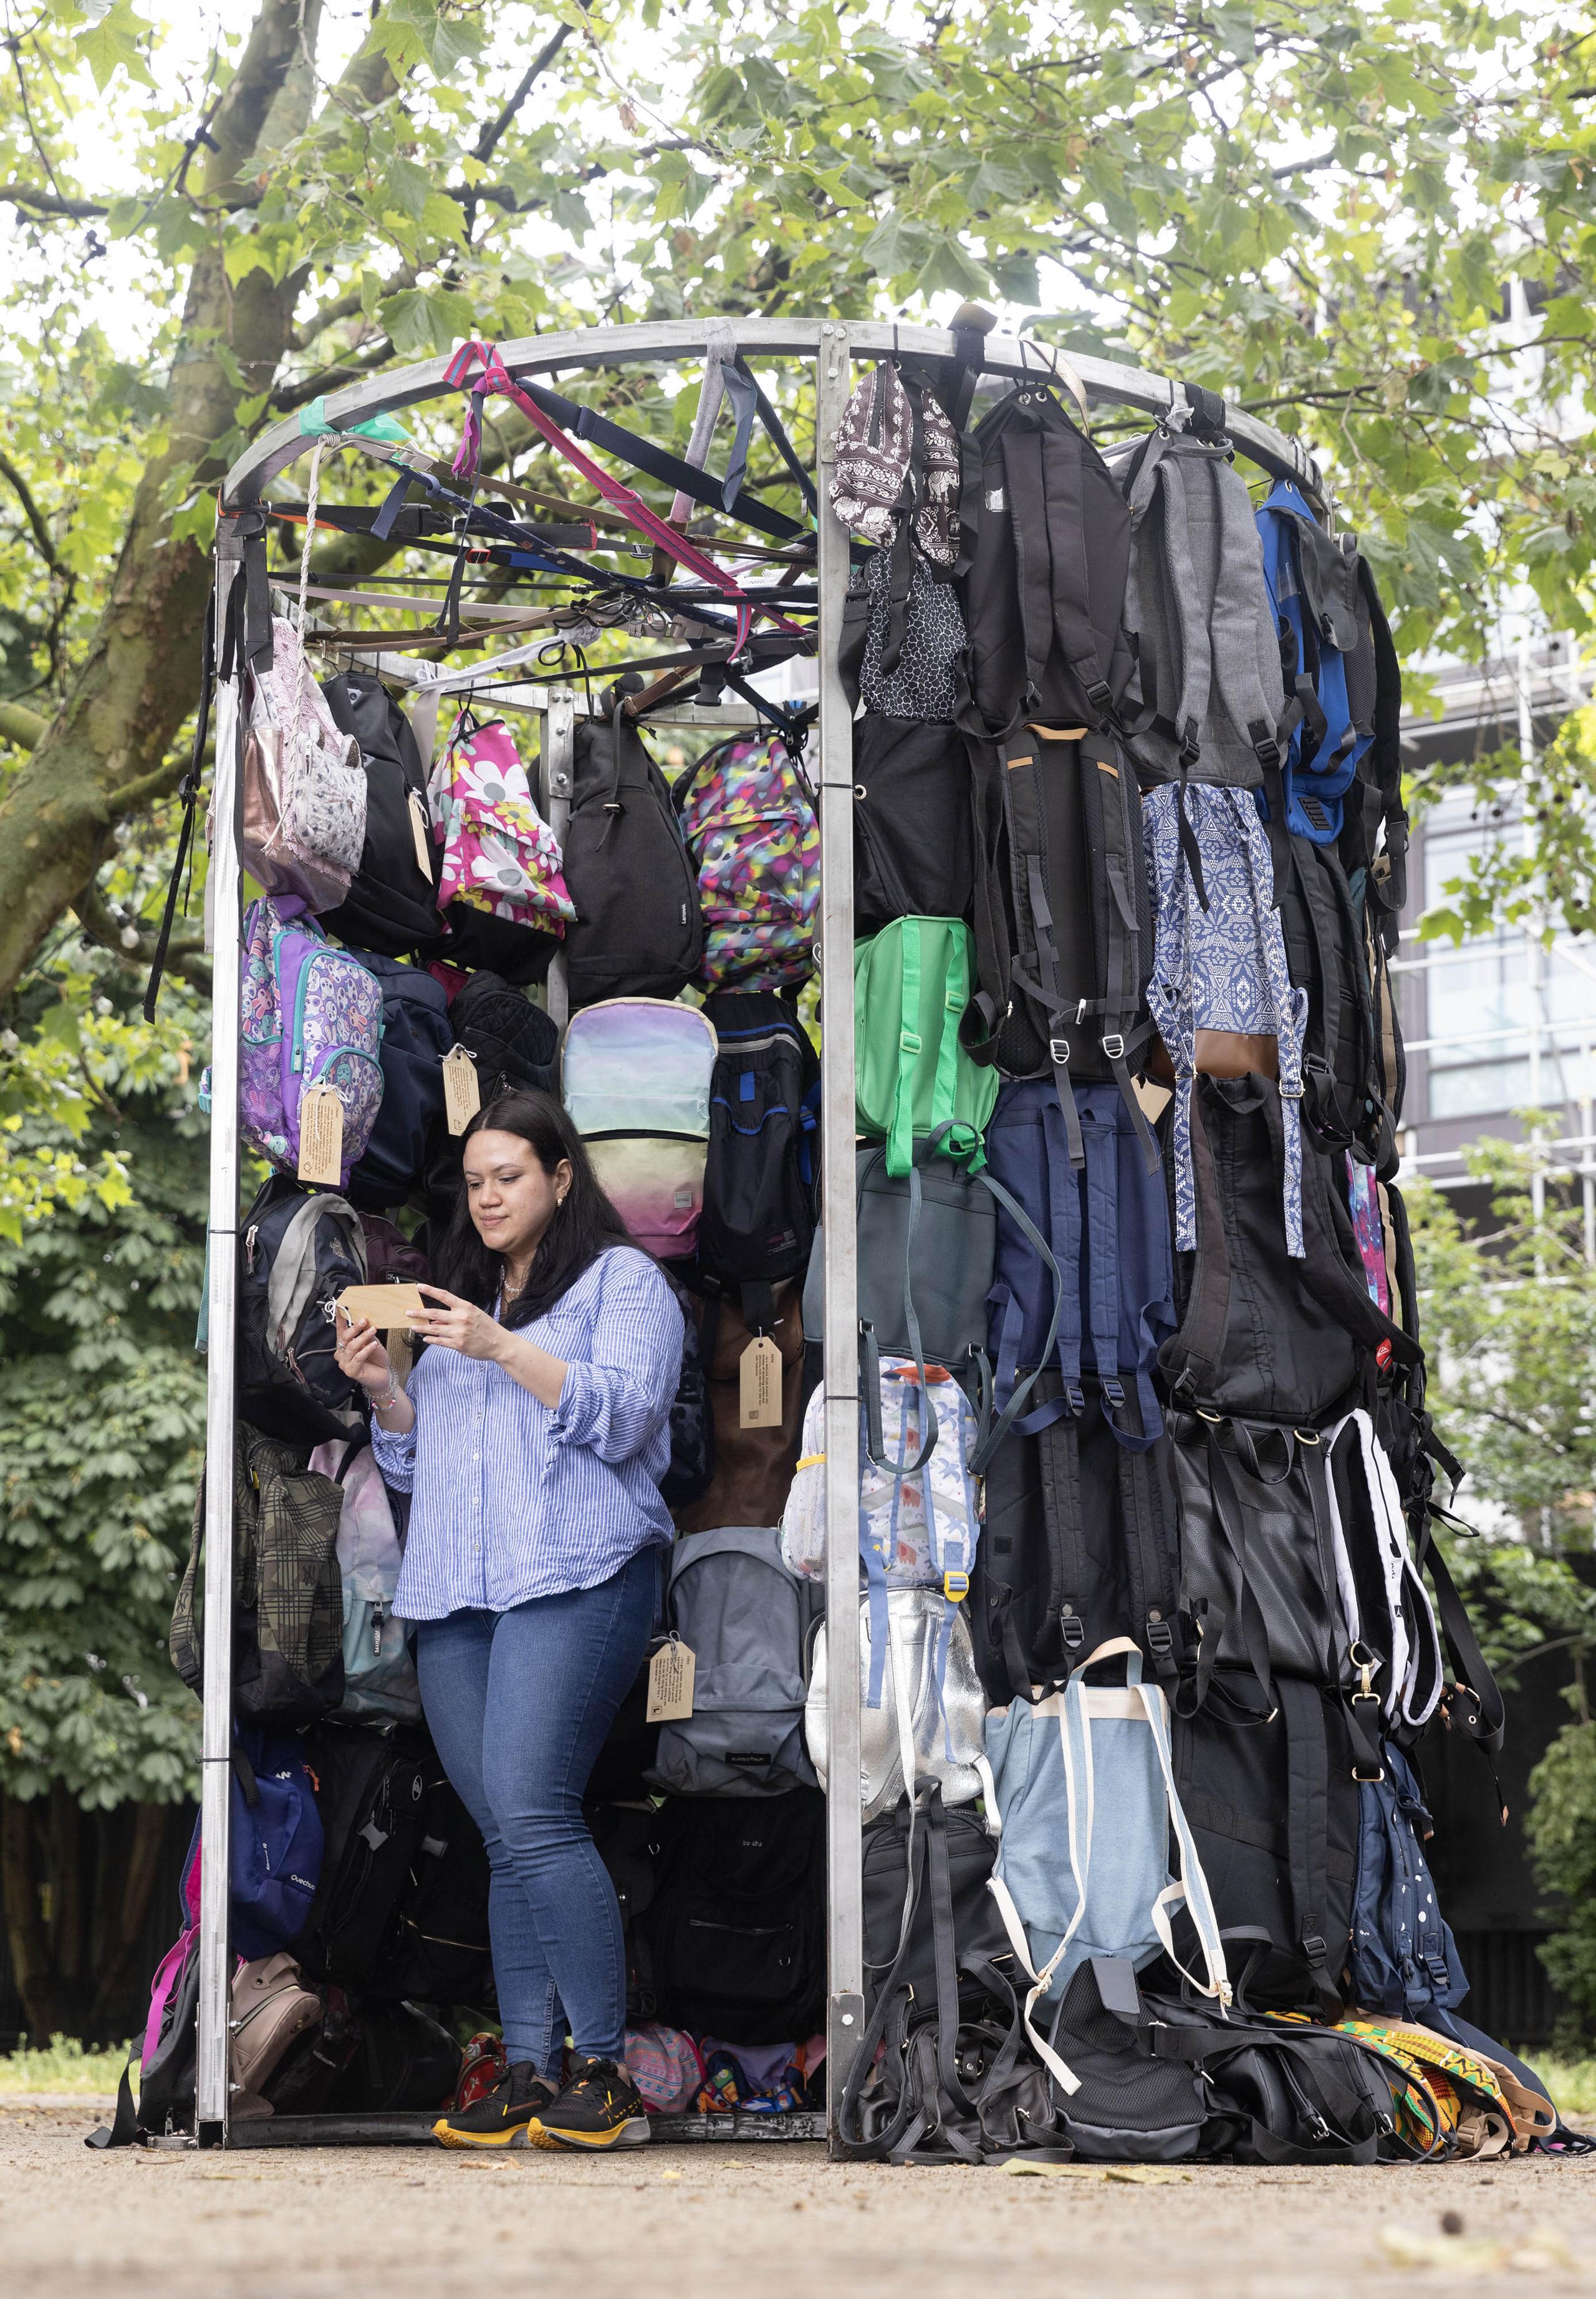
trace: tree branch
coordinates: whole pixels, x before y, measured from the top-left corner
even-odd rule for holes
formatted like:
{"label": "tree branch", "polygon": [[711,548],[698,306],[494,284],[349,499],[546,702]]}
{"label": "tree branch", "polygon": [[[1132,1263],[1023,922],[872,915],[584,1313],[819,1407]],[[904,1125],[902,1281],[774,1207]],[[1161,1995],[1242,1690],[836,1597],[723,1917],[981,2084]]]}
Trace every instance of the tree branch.
{"label": "tree branch", "polygon": [[270,404],[275,411],[291,412],[326,393],[381,367],[393,354],[393,344],[385,336],[359,353],[327,365],[299,382],[285,386],[273,393]]}
{"label": "tree branch", "polygon": [[0,738],[24,751],[31,751],[42,739],[49,722],[44,715],[34,711],[20,702],[0,700]]}
{"label": "tree branch", "polygon": [[[132,917],[124,921],[111,911],[96,880],[91,880],[71,906],[86,935],[98,946],[108,950],[133,972],[146,974],[154,956],[158,937],[156,929]],[[204,952],[204,924],[174,922],[165,960],[167,970],[181,976],[206,993],[212,987],[212,966]]]}
{"label": "tree branch", "polygon": [[85,220],[105,216],[108,212],[108,203],[64,196],[33,187],[19,185],[0,186],[0,203],[9,203],[21,210],[39,215],[71,220]]}
{"label": "tree branch", "polygon": [[60,557],[45,518],[22,473],[4,452],[0,450],[0,477],[10,485],[19,499],[41,556],[51,573],[70,584],[75,581],[73,571]]}
{"label": "tree branch", "polygon": [[485,127],[475,148],[474,157],[484,162],[489,158],[541,74],[555,58],[569,36],[570,27],[561,23],[531,63],[515,89],[493,122]]}

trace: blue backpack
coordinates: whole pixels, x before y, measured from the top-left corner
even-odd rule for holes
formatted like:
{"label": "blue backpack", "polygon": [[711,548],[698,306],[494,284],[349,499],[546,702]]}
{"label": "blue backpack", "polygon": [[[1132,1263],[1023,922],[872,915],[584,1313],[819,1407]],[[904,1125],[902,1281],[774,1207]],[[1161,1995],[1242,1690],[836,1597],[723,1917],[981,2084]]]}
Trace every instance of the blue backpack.
{"label": "blue backpack", "polygon": [[382,986],[383,1020],[379,1058],[383,1083],[381,1100],[366,1148],[350,1174],[349,1194],[353,1203],[369,1208],[401,1205],[409,1198],[423,1174],[429,1140],[444,1115],[443,1061],[455,1040],[443,984],[422,967],[363,951],[352,953]]}
{"label": "blue backpack", "polygon": [[1344,797],[1373,739],[1376,665],[1354,537],[1333,536],[1319,526],[1302,494],[1289,482],[1278,482],[1256,516],[1262,544],[1266,579],[1281,642],[1283,671],[1294,699],[1286,710],[1290,731],[1283,769],[1288,828],[1316,844],[1329,845],[1341,835]]}
{"label": "blue backpack", "polygon": [[1385,1745],[1382,1779],[1359,1782],[1360,1815],[1354,1887],[1351,1955],[1349,1969],[1351,1999],[1359,2008],[1424,2022],[1461,2003],[1469,1988],[1451,1930],[1442,1917],[1421,1845],[1434,1830],[1415,1774],[1400,1749]]}
{"label": "blue backpack", "polygon": [[[251,1727],[237,1727],[231,1755],[229,1882],[232,1949],[249,1962],[292,1946],[304,1930],[323,1865],[323,1832],[310,1772],[296,1735],[270,1735]],[[184,1867],[181,1895],[186,1913],[196,1902],[201,1830],[197,1819]]]}

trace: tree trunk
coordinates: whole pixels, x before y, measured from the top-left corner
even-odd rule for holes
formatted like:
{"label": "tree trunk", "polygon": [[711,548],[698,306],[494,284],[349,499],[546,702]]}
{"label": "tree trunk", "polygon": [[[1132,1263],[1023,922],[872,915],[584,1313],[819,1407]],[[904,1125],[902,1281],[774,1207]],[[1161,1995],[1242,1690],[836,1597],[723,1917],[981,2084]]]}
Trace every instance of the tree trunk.
{"label": "tree trunk", "polygon": [[[144,473],[101,621],[71,691],[0,804],[0,999],[7,998],[50,927],[95,874],[107,834],[121,817],[176,785],[183,763],[168,753],[198,693],[198,633],[210,583],[209,555],[195,540],[170,541],[171,496],[222,477],[213,446],[234,428],[237,402],[268,390],[288,344],[298,280],[274,283],[262,269],[229,286],[220,243],[197,257],[191,270],[171,377],[171,419],[167,449]],[[237,72],[216,112],[202,191],[212,212],[220,213],[231,195],[242,195],[269,154],[308,125],[315,95],[306,53],[313,54],[319,14],[318,0],[262,0]],[[229,345],[244,379],[237,393],[217,356],[218,343]]]}
{"label": "tree trunk", "polygon": [[21,2002],[29,2038],[42,2045],[62,2028],[62,2009],[56,1984],[40,1888],[45,1880],[36,1805],[7,1797],[0,1809],[0,1888],[14,1981]]}
{"label": "tree trunk", "polygon": [[137,1970],[138,1955],[175,1808],[141,1804],[111,1815],[121,1822],[130,1813],[129,1839],[119,1844],[107,1830],[101,1838],[103,1856],[114,1850],[121,1855],[122,1886],[119,1901],[113,1900],[112,1860],[104,1855],[97,1864],[97,1898],[102,1910],[115,1910],[98,1957],[98,1978],[89,2018],[96,2034],[105,2031],[124,1996],[149,1977]]}

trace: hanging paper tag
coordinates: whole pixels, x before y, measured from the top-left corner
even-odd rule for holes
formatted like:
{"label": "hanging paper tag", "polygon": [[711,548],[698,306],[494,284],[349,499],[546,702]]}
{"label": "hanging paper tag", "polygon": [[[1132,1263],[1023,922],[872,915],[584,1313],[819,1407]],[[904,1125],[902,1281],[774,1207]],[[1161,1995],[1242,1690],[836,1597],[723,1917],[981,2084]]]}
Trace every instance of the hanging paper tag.
{"label": "hanging paper tag", "polygon": [[693,1714],[696,1655],[674,1634],[653,1654],[650,1665],[645,1721],[651,1723],[690,1717]]}
{"label": "hanging paper tag", "polygon": [[739,1422],[742,1428],[780,1427],[783,1415],[782,1383],[782,1357],[772,1338],[761,1335],[753,1339],[744,1352],[739,1364],[740,1403]]}
{"label": "hanging paper tag", "polygon": [[433,860],[429,818],[425,802],[418,791],[412,785],[408,792],[411,826],[418,867],[430,882],[433,876]]}
{"label": "hanging paper tag", "polygon": [[461,1135],[481,1107],[480,1090],[473,1056],[462,1046],[455,1044],[443,1060],[442,1068],[445,1099],[447,1129],[451,1135]]}
{"label": "hanging paper tag", "polygon": [[296,1176],[301,1182],[338,1187],[342,1177],[343,1106],[338,1093],[330,1086],[316,1083],[302,1093],[299,1108],[301,1143]]}

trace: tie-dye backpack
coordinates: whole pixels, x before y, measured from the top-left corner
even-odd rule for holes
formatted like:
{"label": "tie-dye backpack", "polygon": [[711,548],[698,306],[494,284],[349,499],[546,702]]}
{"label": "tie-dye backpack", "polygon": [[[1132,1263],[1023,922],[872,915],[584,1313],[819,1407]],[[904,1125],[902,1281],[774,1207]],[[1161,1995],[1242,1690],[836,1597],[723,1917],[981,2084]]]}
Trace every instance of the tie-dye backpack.
{"label": "tie-dye backpack", "polygon": [[812,971],[812,944],[819,883],[819,836],[813,793],[784,736],[732,739],[706,752],[676,784],[673,797],[698,879],[705,938],[700,980],[707,989],[796,988],[807,982]]}

